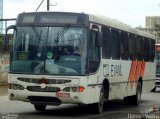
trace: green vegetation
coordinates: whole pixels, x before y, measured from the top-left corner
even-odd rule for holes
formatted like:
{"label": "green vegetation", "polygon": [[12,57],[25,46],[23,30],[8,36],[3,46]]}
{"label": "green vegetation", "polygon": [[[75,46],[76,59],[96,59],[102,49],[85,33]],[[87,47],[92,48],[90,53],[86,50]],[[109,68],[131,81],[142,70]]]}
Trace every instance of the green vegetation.
{"label": "green vegetation", "polygon": [[3,46],[3,39],[4,37],[1,33],[0,36],[0,48],[4,47]]}
{"label": "green vegetation", "polygon": [[[4,42],[5,36],[4,34],[0,34],[0,50],[1,52],[4,46]],[[12,46],[13,34],[8,34],[9,46],[10,48]]]}
{"label": "green vegetation", "polygon": [[156,35],[160,40],[160,24],[155,24],[155,27]]}

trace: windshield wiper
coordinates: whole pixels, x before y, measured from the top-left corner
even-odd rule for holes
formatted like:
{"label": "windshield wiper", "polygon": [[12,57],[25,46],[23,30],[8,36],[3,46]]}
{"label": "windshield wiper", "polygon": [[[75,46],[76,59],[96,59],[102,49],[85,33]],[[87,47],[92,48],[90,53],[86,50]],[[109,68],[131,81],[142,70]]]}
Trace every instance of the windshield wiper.
{"label": "windshield wiper", "polygon": [[55,43],[56,41],[58,46],[59,38],[63,36],[66,31],[70,28],[70,24],[69,24],[65,26],[63,30],[59,33],[58,34],[60,35],[56,35],[58,36],[54,39]]}
{"label": "windshield wiper", "polygon": [[39,38],[38,45],[39,46],[41,40],[42,30],[41,28],[40,34],[38,40]]}

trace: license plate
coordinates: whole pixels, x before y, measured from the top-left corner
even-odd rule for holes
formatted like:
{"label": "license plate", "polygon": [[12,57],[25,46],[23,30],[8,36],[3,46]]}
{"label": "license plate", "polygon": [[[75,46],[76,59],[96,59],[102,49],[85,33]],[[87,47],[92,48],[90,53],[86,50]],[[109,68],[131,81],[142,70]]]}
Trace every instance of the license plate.
{"label": "license plate", "polygon": [[68,98],[70,97],[70,94],[68,93],[56,93],[56,95],[57,97]]}

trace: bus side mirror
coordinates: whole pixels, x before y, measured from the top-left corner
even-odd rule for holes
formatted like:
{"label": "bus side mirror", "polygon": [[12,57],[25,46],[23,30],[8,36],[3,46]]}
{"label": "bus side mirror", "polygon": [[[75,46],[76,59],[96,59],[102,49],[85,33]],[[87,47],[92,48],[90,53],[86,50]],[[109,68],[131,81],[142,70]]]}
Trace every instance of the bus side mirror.
{"label": "bus side mirror", "polygon": [[16,30],[17,29],[15,25],[10,25],[12,26],[7,27],[5,34],[4,43],[3,42],[4,46],[4,50],[9,50],[9,44],[10,46],[9,42],[9,38],[8,31],[14,29],[12,30]]}
{"label": "bus side mirror", "polygon": [[102,46],[103,36],[103,32],[98,32],[97,35],[96,42],[95,43],[96,47],[101,47]]}

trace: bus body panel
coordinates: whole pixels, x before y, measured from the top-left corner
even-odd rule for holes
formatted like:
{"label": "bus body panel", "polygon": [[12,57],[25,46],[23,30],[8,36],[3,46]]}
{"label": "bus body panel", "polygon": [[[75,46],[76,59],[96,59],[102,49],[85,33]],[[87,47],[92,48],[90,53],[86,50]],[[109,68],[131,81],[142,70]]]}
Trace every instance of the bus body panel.
{"label": "bus body panel", "polygon": [[[142,81],[143,92],[147,92],[151,90],[154,86],[155,72],[155,60],[151,62],[147,61],[128,58],[127,60],[122,60],[122,58],[114,59],[111,57],[108,59],[104,59],[102,56],[102,48],[98,48],[100,49],[100,63],[97,69],[94,73],[87,71],[86,75],[75,75],[71,76],[58,74],[58,76],[53,73],[49,74],[41,73],[43,74],[29,74],[31,73],[25,74],[22,73],[18,74],[10,73],[8,77],[8,82],[10,86],[9,92],[9,96],[11,100],[28,101],[34,104],[31,99],[35,99],[37,97],[44,99],[50,97],[56,100],[58,100],[58,104],[68,103],[83,104],[90,104],[99,102],[100,92],[105,79],[109,82],[109,93],[108,100],[117,99],[122,99],[128,96],[136,95],[138,81]],[[91,15],[81,14],[82,16],[78,19],[83,21],[78,24],[74,23],[73,27],[77,28],[84,27],[89,31],[93,30],[91,26],[95,24],[97,25],[100,33],[102,26],[107,27],[110,29],[116,29],[120,32],[120,31],[124,31],[135,35],[139,35],[151,39],[155,40],[155,37],[147,33],[133,29],[128,26],[110,19],[106,19],[99,17]],[[55,22],[49,24],[45,23],[40,27],[47,25],[49,31],[51,26],[57,25],[56,27],[69,25],[66,23],[62,24],[63,20],[58,20],[61,22],[57,24]],[[22,18],[20,21],[27,22],[24,26],[29,26],[32,19],[30,19],[30,13],[27,21]],[[49,57],[55,55],[50,52],[47,52],[48,64],[53,62],[55,63],[52,58],[52,62],[49,59]],[[82,34],[82,28],[79,34],[75,36],[71,35],[71,38],[76,38]],[[71,57],[64,59],[67,61],[74,61],[75,59]],[[65,27],[62,33],[67,31],[69,27]],[[22,61],[25,55],[21,52],[21,59]],[[17,88],[24,88],[23,90],[17,90]],[[75,17],[72,17],[73,22],[75,22]],[[90,18],[86,20],[82,19],[84,15],[84,18]],[[23,24],[17,24],[21,27],[23,27]],[[32,24],[37,27],[40,23],[38,24]],[[59,16],[62,13],[55,13]],[[40,36],[43,35],[41,29]],[[56,41],[54,42],[58,42],[58,41],[59,34]],[[69,37],[64,34],[64,38]],[[54,106],[54,101],[50,104]],[[56,49],[62,49],[60,46]],[[45,19],[40,19],[43,21],[44,23]],[[34,32],[37,30],[32,28]],[[76,64],[74,69],[77,69]],[[50,22],[51,18],[47,21]],[[42,56],[39,53],[38,56]],[[51,90],[57,90],[55,91],[49,91]],[[54,19],[55,21],[59,19]],[[90,24],[89,25],[88,21],[89,20]],[[89,52],[87,48],[87,53]],[[87,56],[86,61],[88,61]],[[66,65],[68,63],[63,63]],[[60,36],[63,36],[61,33]],[[62,67],[57,68],[61,69]],[[43,102],[44,103],[48,105],[47,103]]]}
{"label": "bus body panel", "polygon": [[[86,76],[80,77],[76,77],[70,76],[66,77],[62,76],[56,76],[38,75],[25,75],[9,74],[9,78],[8,80],[9,84],[19,84],[23,86],[24,88],[24,90],[14,90],[8,89],[9,97],[12,100],[29,101],[27,98],[30,96],[41,96],[56,97],[61,100],[62,103],[81,103],[85,104],[90,103],[90,100],[92,100],[92,96],[88,95],[91,93],[89,88],[87,86],[86,80],[87,80]],[[36,87],[41,85],[37,83],[26,82],[17,80],[19,78],[27,78],[36,79],[37,81],[37,82],[43,78],[52,80],[56,80],[61,81],[61,80],[66,81],[64,80],[68,80],[72,81],[70,83],[58,84],[50,84],[46,86],[53,87],[59,87],[60,89],[60,91],[56,92],[46,92],[42,90],[38,92],[34,91],[29,91],[27,87],[30,86]],[[83,86],[84,88],[84,93],[80,92],[74,91],[76,92],[71,91],[69,92],[63,91],[64,88],[69,87],[77,87],[79,86]],[[65,94],[69,94],[71,96],[67,97],[59,97],[58,98],[57,93]],[[14,96],[11,95],[15,94],[14,95]]]}

